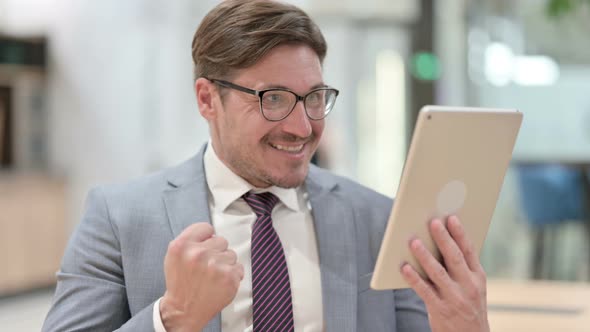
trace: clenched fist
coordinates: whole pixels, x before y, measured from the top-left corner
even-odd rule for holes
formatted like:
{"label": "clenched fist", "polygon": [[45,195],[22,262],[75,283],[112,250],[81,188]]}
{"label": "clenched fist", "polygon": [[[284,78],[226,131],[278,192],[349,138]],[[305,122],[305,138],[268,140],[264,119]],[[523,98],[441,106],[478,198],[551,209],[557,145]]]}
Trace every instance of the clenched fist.
{"label": "clenched fist", "polygon": [[211,319],[233,300],[244,276],[243,266],[237,262],[237,256],[235,252],[228,249],[228,242],[224,238],[214,235],[214,228],[209,223],[197,223],[188,227],[175,239],[170,243],[165,257],[164,266],[166,285],[166,291],[160,302],[160,312],[164,326],[168,332],[179,331],[201,331]]}

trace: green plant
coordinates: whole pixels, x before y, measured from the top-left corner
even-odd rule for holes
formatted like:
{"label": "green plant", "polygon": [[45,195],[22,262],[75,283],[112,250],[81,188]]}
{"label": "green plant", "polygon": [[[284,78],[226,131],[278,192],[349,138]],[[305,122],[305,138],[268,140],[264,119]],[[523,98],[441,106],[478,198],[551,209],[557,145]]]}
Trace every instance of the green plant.
{"label": "green plant", "polygon": [[554,18],[559,18],[575,10],[581,6],[588,5],[590,6],[590,0],[548,0],[546,7],[547,15]]}

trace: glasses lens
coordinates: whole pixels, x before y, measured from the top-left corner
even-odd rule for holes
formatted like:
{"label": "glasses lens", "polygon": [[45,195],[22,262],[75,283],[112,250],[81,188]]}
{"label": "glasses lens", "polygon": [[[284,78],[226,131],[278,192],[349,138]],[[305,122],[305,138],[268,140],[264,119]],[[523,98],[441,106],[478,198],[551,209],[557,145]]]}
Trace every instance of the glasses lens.
{"label": "glasses lens", "polygon": [[286,116],[287,112],[288,114],[296,101],[296,97],[292,93],[288,91],[278,90],[269,90],[264,93],[261,98],[261,102],[262,110],[266,118],[270,120],[276,120],[281,119]]}
{"label": "glasses lens", "polygon": [[333,106],[335,102],[337,94],[336,90],[332,89],[318,89],[308,94],[305,99],[305,106],[308,116],[313,119],[322,119],[329,113]]}

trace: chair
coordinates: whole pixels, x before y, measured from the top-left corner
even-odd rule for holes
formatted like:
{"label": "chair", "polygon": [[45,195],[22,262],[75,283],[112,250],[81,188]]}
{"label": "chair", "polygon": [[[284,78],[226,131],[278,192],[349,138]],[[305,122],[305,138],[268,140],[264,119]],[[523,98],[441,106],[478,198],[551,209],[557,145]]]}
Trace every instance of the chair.
{"label": "chair", "polygon": [[533,279],[543,279],[544,259],[548,252],[553,253],[555,248],[556,238],[555,232],[551,232],[558,224],[568,221],[577,221],[584,222],[590,239],[590,225],[588,221],[589,186],[588,179],[590,172],[586,173],[581,167],[572,167],[556,164],[531,164],[531,165],[518,165],[518,180],[520,192],[520,200],[526,219],[532,227],[534,235]]}

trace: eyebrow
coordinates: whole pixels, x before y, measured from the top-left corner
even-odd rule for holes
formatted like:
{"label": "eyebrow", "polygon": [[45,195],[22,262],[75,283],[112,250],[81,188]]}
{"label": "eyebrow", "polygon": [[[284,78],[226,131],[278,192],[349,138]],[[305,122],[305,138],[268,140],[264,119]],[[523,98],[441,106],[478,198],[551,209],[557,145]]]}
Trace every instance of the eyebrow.
{"label": "eyebrow", "polygon": [[[275,89],[283,89],[291,91],[294,91],[290,88],[282,85],[269,85],[262,88],[256,90],[262,91],[260,90]],[[320,88],[328,87],[329,86],[324,83],[320,83],[313,86],[309,89],[309,91]]]}

